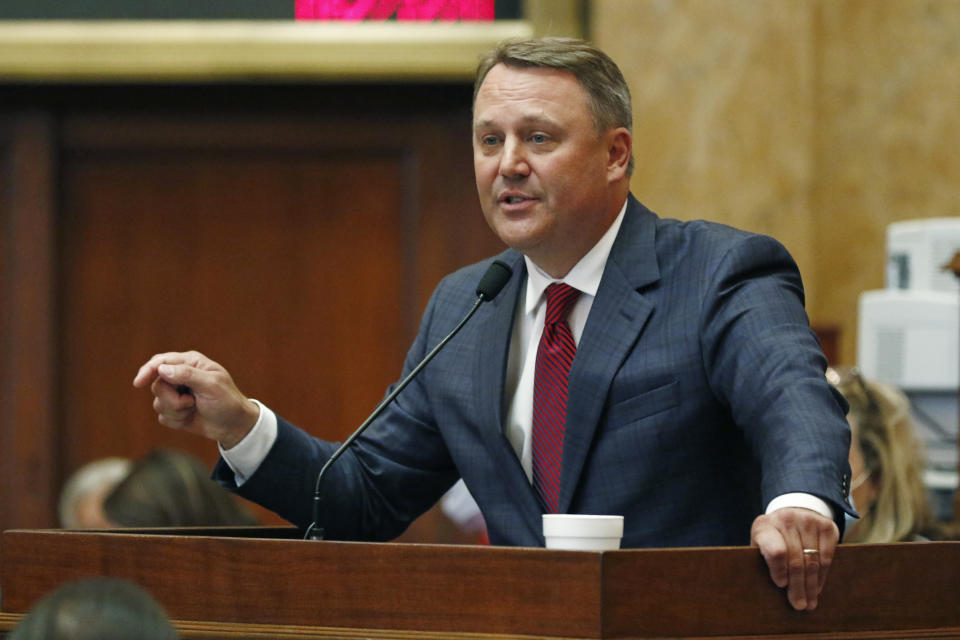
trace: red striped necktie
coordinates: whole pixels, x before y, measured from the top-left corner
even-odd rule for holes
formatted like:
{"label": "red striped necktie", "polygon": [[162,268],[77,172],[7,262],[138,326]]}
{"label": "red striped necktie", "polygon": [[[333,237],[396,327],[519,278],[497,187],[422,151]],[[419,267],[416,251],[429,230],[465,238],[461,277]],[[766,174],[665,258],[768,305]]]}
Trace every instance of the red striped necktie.
{"label": "red striped necktie", "polygon": [[570,368],[576,354],[576,343],[566,318],[581,292],[563,283],[552,283],[546,289],[547,305],[545,323],[537,354],[534,387],[532,442],[533,474],[533,485],[547,513],[556,513],[558,509],[560,478],[565,416]]}

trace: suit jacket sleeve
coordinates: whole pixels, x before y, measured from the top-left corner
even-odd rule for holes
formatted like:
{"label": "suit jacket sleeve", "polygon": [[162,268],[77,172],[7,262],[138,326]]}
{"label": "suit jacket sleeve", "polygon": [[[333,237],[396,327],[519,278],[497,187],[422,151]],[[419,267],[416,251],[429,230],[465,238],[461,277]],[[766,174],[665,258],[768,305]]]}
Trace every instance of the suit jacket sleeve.
{"label": "suit jacket sleeve", "polygon": [[[388,408],[328,470],[321,488],[321,525],[327,539],[352,540],[390,540],[402,533],[411,522],[434,504],[459,476],[429,410],[421,380],[415,379]],[[228,467],[221,459],[214,471],[214,478],[227,488],[273,511],[303,529],[312,522],[313,496],[318,473],[338,445],[311,436],[278,415],[278,439],[255,474],[238,488]],[[406,359],[403,376],[412,370],[432,346],[427,344],[439,292],[435,292],[422,321],[421,329]]]}
{"label": "suit jacket sleeve", "polygon": [[842,528],[843,512],[848,511],[849,469],[847,461],[850,439],[844,416],[847,404],[824,380],[825,359],[803,309],[804,296],[798,270],[786,250],[772,238],[746,234],[722,259],[702,310],[702,350],[712,389],[729,407],[734,422],[742,429],[762,467],[761,489],[764,505],[780,494],[798,491],[816,495],[832,505]]}

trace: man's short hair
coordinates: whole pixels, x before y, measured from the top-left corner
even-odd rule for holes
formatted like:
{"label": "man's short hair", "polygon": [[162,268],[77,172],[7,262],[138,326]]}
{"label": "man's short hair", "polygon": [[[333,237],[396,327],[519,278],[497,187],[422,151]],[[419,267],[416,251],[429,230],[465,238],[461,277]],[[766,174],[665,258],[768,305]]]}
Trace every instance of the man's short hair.
{"label": "man's short hair", "polygon": [[[619,68],[607,54],[585,41],[573,38],[548,37],[525,40],[506,40],[481,57],[476,74],[473,99],[475,104],[478,92],[489,71],[498,64],[516,68],[544,68],[568,72],[575,76],[587,94],[596,130],[601,134],[613,128],[623,127],[632,133],[632,106],[629,88]],[[631,156],[630,169],[632,173],[633,161]]]}
{"label": "man's short hair", "polygon": [[579,39],[551,37],[527,40],[507,40],[482,56],[477,70],[474,91],[474,100],[488,72],[498,64],[516,68],[546,68],[569,72],[575,76],[587,92],[598,131],[605,131],[612,128],[623,127],[632,131],[632,108],[629,88],[620,70],[610,57],[589,43]]}

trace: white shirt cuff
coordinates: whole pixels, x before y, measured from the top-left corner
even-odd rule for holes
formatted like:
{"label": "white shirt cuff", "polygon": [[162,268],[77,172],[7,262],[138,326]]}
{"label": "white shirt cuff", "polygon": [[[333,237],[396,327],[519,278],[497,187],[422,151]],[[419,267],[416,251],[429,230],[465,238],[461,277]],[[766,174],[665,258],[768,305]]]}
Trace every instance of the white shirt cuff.
{"label": "white shirt cuff", "polygon": [[239,487],[254,474],[269,452],[276,440],[278,428],[276,414],[256,399],[250,399],[259,406],[260,412],[257,422],[248,434],[238,444],[226,451],[218,442],[220,455],[235,474],[235,483]]}
{"label": "white shirt cuff", "polygon": [[818,513],[823,516],[832,520],[834,519],[833,510],[830,505],[818,497],[804,493],[787,493],[774,498],[768,505],[765,513],[768,514],[780,509],[790,507],[795,507],[808,509]]}

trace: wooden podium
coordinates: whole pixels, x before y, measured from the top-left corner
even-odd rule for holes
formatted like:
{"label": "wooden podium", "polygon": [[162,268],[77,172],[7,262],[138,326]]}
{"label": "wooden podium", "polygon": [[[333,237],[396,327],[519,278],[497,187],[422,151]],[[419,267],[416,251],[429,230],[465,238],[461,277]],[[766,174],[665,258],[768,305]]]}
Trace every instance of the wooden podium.
{"label": "wooden podium", "polygon": [[37,600],[65,581],[98,574],[123,578],[140,583],[164,605],[184,638],[471,639],[572,638],[960,638],[960,542],[840,546],[818,609],[808,614],[791,610],[782,591],[772,585],[759,552],[750,548],[707,548],[578,552],[520,548],[326,542],[293,540],[294,529],[240,529],[101,532],[11,530],[3,533],[0,632],[9,631]]}

